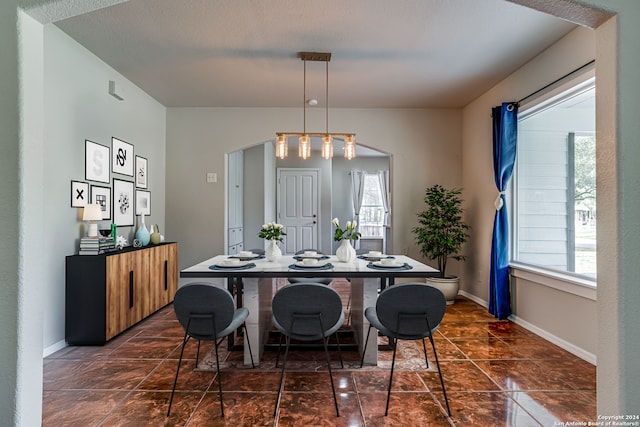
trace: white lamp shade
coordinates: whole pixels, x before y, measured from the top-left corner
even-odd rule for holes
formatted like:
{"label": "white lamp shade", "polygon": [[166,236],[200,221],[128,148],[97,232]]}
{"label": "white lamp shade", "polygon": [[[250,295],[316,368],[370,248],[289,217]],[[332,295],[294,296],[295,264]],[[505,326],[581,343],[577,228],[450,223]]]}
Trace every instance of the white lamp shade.
{"label": "white lamp shade", "polygon": [[96,204],[89,204],[84,207],[83,220],[87,221],[91,221],[102,220],[102,210],[100,205]]}

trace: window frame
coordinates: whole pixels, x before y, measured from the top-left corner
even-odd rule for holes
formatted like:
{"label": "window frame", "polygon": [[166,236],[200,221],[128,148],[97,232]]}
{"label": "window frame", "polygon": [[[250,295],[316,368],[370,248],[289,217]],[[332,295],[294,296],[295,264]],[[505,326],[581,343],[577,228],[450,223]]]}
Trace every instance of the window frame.
{"label": "window frame", "polygon": [[[510,226],[509,252],[511,273],[513,277],[531,280],[535,277],[535,282],[556,289],[595,300],[597,285],[597,272],[595,278],[587,275],[554,269],[517,260],[516,256],[518,247],[518,212],[517,208],[518,200],[517,188],[518,178],[516,162],[513,174],[508,186],[508,198],[507,203]],[[518,122],[555,105],[560,101],[570,96],[587,90],[592,87],[596,88],[595,73],[595,65],[593,64],[579,72],[562,80],[531,97],[526,103],[520,105],[518,116]],[[570,91],[571,95],[566,94]]]}

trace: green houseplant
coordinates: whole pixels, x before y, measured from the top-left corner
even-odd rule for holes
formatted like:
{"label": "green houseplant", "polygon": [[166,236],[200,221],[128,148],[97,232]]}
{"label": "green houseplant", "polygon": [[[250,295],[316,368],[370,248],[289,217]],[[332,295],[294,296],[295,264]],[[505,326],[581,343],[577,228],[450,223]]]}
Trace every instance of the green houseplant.
{"label": "green houseplant", "polygon": [[441,288],[447,297],[448,302],[452,304],[459,287],[459,278],[446,275],[447,259],[464,260],[465,256],[461,254],[462,247],[468,238],[467,232],[471,228],[462,218],[463,210],[461,206],[461,189],[449,189],[437,184],[426,189],[424,201],[428,208],[417,214],[420,226],[413,228],[416,243],[419,245],[421,254],[427,258],[437,262],[437,267],[440,273],[439,280],[433,281],[427,280],[432,284],[446,282],[454,282],[448,286],[456,289],[449,289],[447,293]]}

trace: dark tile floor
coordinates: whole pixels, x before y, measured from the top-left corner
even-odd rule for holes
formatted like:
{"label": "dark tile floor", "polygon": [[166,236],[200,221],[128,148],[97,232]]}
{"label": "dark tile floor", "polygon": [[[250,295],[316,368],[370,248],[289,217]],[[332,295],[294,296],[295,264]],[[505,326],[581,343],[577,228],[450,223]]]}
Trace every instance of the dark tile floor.
{"label": "dark tile floor", "polygon": [[[259,367],[254,370],[240,365],[241,351],[225,352],[222,376],[225,417],[221,419],[215,371],[194,370],[196,343],[192,340],[187,346],[171,415],[167,419],[166,412],[183,332],[174,315],[172,305],[165,308],[101,347],[67,347],[46,358],[44,364],[43,426],[261,426],[469,426],[552,426],[557,421],[596,421],[596,371],[595,367],[509,321],[496,321],[483,307],[460,297],[455,304],[449,307],[436,337],[436,346],[444,375],[452,416],[447,418],[437,370],[400,370],[395,374],[388,417],[384,416],[390,351],[380,352],[381,366],[359,369],[355,352],[343,352],[346,368],[341,370],[336,360],[333,370],[341,416],[336,417],[322,352],[302,351],[292,353],[285,379],[284,391],[277,418],[272,417],[280,371],[274,367],[275,351],[266,351]],[[337,280],[333,285],[343,292],[348,285]],[[429,360],[434,360],[428,348]]]}

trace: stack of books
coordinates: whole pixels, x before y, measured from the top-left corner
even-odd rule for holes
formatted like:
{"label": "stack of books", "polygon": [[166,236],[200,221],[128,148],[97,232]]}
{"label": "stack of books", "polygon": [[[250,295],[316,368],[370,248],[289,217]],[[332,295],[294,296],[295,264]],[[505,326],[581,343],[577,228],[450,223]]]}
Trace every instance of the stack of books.
{"label": "stack of books", "polygon": [[80,242],[80,246],[79,255],[96,255],[111,252],[116,250],[114,239],[113,237],[83,237]]}

